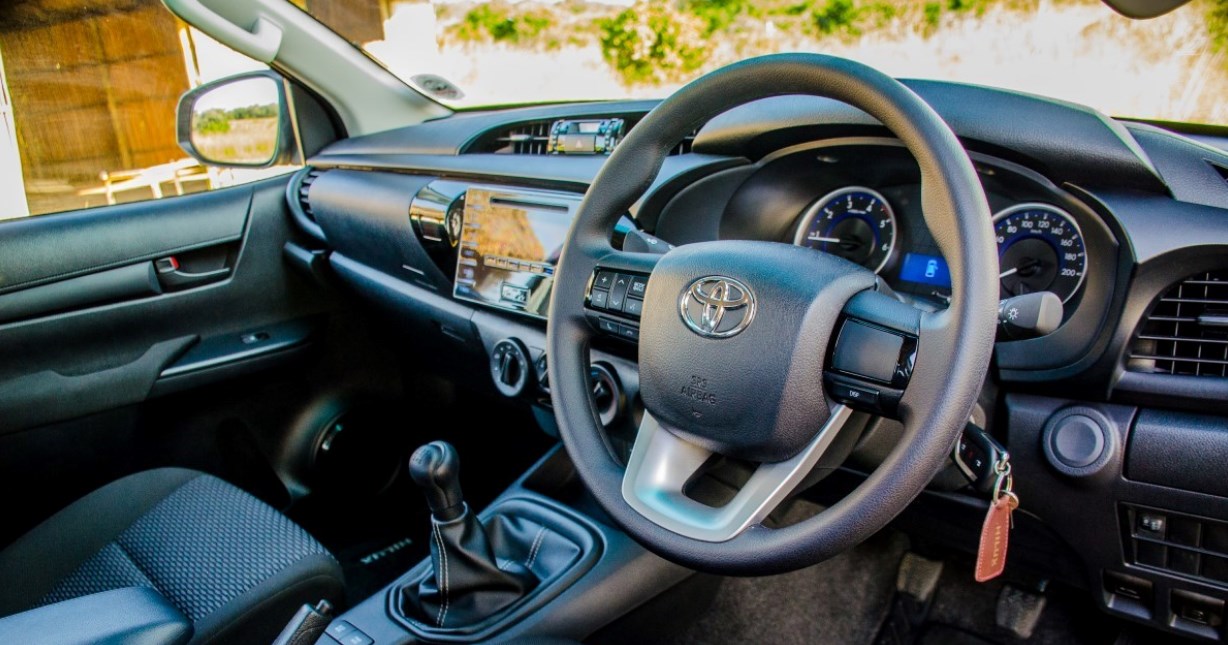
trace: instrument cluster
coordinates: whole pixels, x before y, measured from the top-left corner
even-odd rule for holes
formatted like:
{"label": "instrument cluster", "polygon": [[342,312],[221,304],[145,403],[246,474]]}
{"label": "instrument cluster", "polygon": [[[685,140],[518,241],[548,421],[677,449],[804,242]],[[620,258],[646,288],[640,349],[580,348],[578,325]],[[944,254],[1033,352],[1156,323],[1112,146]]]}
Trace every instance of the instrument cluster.
{"label": "instrument cluster", "polygon": [[[901,290],[927,298],[944,300],[949,299],[951,284],[949,267],[923,225],[903,227],[913,235],[901,233],[901,223],[891,199],[882,192],[866,186],[850,185],[830,191],[809,205],[800,216],[793,240],[794,244],[837,255],[875,271]],[[1054,205],[1040,202],[1026,202],[1003,207],[993,217],[1000,264],[1000,289],[1002,298],[1046,291],[1054,293],[1065,303],[1077,294],[1085,279],[1088,267],[1087,247],[1078,223],[1068,212]],[[901,195],[899,201],[911,202],[908,197]]]}

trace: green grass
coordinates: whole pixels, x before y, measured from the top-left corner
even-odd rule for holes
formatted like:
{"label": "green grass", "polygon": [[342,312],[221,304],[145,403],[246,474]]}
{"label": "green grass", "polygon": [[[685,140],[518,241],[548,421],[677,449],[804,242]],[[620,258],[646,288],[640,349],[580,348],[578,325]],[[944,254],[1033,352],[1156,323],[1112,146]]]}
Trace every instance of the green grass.
{"label": "green grass", "polygon": [[814,8],[811,13],[815,29],[822,35],[831,35],[841,33],[855,36],[860,34],[858,23],[863,9],[853,0],[827,0],[822,6]]}
{"label": "green grass", "polygon": [[1214,47],[1221,51],[1228,47],[1228,0],[1209,0],[1206,12],[1206,22],[1208,31],[1211,36]]}
{"label": "green grass", "polygon": [[640,2],[610,18],[599,22],[599,36],[603,57],[627,84],[659,83],[685,78],[701,68],[708,59],[709,53],[705,40],[711,33],[711,23],[668,3]]}
{"label": "green grass", "polygon": [[[541,36],[555,25],[550,11],[543,8],[514,6],[499,2],[477,5],[465,13],[459,24],[453,27],[451,34],[461,41],[474,42],[489,41],[519,45],[542,43]],[[558,43],[557,39],[544,41],[548,49],[551,42]]]}

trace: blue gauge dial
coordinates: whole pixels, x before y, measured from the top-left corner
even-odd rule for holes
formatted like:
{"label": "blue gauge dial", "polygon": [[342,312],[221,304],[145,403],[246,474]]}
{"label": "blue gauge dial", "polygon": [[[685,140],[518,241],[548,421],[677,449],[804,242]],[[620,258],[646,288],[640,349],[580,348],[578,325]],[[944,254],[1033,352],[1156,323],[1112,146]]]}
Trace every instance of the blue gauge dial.
{"label": "blue gauge dial", "polygon": [[794,239],[796,245],[812,248],[839,256],[878,272],[887,264],[894,250],[897,226],[891,206],[881,194],[869,188],[854,186],[840,189],[828,194],[811,205],[803,214]]}
{"label": "blue gauge dial", "polygon": [[1050,290],[1066,303],[1080,289],[1086,274],[1087,266],[1086,247],[1079,227],[1069,214],[1051,205],[1033,203],[1014,206],[994,215],[994,227],[999,253],[1001,294],[1005,297]]}

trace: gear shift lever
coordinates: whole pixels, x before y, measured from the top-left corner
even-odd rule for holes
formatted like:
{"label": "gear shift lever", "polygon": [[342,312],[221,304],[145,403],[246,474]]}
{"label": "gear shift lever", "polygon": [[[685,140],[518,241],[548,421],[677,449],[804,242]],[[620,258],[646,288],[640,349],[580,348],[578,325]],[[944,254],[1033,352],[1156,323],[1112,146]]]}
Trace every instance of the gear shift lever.
{"label": "gear shift lever", "polygon": [[419,447],[413,454],[409,462],[409,472],[414,482],[423,490],[434,519],[439,522],[449,522],[458,518],[465,512],[465,507],[459,479],[460,461],[455,449],[448,443],[441,441],[435,441]]}
{"label": "gear shift lever", "polygon": [[459,480],[459,456],[451,445],[442,441],[435,441],[418,448],[409,459],[410,477],[423,491],[432,513],[430,545],[432,572],[415,587],[402,589],[403,606],[414,620],[443,628],[452,628],[475,624],[508,606],[523,596],[537,584],[537,579],[527,567],[519,563],[498,563],[485,527],[464,503]]}

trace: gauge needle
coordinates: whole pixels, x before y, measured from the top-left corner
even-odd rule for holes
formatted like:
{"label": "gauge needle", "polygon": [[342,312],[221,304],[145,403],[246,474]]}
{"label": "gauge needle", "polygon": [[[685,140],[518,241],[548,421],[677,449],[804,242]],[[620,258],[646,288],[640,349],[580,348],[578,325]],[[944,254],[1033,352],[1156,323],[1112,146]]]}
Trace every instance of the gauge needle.
{"label": "gauge needle", "polygon": [[807,238],[809,242],[810,241],[828,243],[838,243],[843,242],[841,238],[826,237],[816,236],[812,236]]}
{"label": "gauge needle", "polygon": [[1001,273],[1000,274],[999,279],[1004,278],[1014,274],[1019,271],[1018,267],[1015,267]]}

